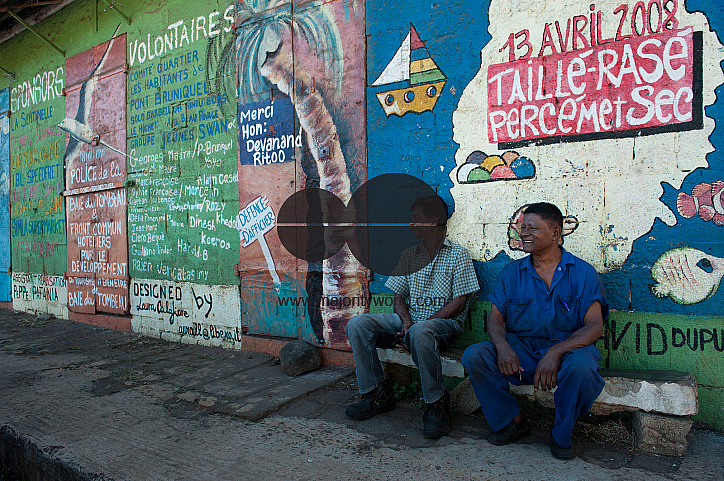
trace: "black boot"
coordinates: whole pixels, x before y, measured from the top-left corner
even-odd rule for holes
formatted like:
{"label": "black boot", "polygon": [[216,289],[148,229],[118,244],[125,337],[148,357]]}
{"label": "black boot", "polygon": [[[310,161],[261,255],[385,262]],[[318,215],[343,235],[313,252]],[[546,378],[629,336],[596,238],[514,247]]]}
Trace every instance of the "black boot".
{"label": "black boot", "polygon": [[356,420],[365,420],[371,418],[377,414],[391,411],[397,407],[391,380],[386,377],[375,389],[362,395],[362,400],[347,407],[345,413],[350,418]]}
{"label": "black boot", "polygon": [[425,412],[423,416],[423,435],[426,437],[436,439],[445,435],[449,432],[450,424],[450,395],[446,390],[443,397],[434,403],[428,404]]}

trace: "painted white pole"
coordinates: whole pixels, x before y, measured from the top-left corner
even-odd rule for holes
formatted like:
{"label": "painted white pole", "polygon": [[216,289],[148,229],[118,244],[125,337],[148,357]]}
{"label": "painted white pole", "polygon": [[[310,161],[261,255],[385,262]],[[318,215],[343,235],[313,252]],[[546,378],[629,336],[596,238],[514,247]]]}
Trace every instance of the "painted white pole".
{"label": "painted white pole", "polygon": [[275,268],[275,265],[268,246],[266,242],[264,234],[257,237],[267,262],[268,268],[273,280],[274,286],[278,294],[280,293],[281,282]]}

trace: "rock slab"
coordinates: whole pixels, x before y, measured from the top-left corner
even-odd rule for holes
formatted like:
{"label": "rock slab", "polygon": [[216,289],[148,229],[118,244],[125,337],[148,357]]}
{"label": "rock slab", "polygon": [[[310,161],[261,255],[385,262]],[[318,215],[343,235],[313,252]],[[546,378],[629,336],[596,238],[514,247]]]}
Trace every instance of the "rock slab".
{"label": "rock slab", "polygon": [[280,350],[279,355],[281,364],[285,372],[291,376],[297,376],[306,372],[318,369],[321,365],[321,356],[317,348],[308,342],[301,340],[296,340],[288,343]]}
{"label": "rock slab", "polygon": [[644,451],[661,455],[676,456],[683,456],[688,448],[686,437],[692,427],[692,421],[687,417],[663,415],[638,411],[633,415],[633,424],[636,441],[636,447]]}
{"label": "rock slab", "polygon": [[[591,413],[604,415],[619,411],[642,411],[681,416],[695,415],[698,411],[698,390],[695,377],[690,374],[670,371],[615,370],[605,369],[600,372],[605,381],[605,387],[591,409]],[[536,401],[545,407],[554,407],[553,394],[556,390],[534,392],[532,385],[515,386],[511,383],[510,388],[514,394],[525,397],[531,401]]]}
{"label": "rock slab", "polygon": [[472,414],[481,408],[480,404],[475,394],[469,377],[465,377],[461,383],[456,386],[451,393],[451,405],[455,408],[455,412],[467,416]]}

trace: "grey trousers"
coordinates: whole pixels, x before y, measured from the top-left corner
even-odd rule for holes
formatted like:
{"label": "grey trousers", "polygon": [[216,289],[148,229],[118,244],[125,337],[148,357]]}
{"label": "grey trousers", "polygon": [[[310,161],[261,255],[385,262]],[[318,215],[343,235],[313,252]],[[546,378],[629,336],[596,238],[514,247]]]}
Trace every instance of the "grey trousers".
{"label": "grey trousers", "polygon": [[[375,348],[393,348],[395,334],[401,330],[402,322],[398,314],[361,314],[353,317],[347,324],[347,333],[354,355],[359,392],[364,394],[373,390],[385,377]],[[404,340],[411,352],[412,359],[420,372],[424,401],[431,404],[444,396],[444,389],[440,351],[446,349],[457,337],[459,330],[458,323],[449,319],[430,319],[414,323],[406,333]]]}

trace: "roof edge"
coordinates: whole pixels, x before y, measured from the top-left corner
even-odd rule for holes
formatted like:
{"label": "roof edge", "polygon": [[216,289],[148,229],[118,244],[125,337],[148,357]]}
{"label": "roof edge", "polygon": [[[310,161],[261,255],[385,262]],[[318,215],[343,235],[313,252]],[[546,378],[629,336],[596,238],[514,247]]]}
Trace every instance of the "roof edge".
{"label": "roof edge", "polygon": [[[27,18],[22,19],[26,21],[31,27],[57,12],[75,0],[62,0],[59,4],[50,5],[35,12]],[[14,26],[0,35],[0,45],[27,29],[21,24],[19,23]]]}

